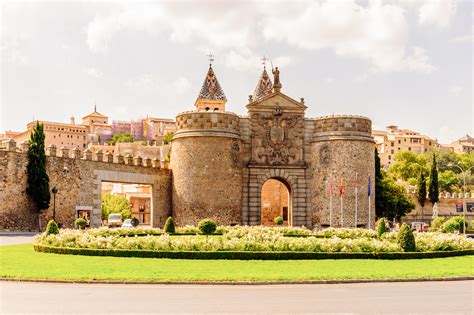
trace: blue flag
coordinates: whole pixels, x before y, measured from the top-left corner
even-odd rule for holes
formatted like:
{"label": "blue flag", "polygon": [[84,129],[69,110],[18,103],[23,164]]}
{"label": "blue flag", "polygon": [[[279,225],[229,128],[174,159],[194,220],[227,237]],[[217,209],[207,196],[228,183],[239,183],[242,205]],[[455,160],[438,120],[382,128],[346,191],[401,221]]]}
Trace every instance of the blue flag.
{"label": "blue flag", "polygon": [[371,196],[371,181],[370,176],[369,174],[368,181],[368,196]]}

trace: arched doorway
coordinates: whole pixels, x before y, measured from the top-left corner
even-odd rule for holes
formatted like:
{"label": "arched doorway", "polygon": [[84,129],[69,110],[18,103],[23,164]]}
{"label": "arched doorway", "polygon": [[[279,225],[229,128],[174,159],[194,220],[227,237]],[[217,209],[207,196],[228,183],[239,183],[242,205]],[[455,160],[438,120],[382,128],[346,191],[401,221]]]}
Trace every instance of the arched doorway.
{"label": "arched doorway", "polygon": [[268,179],[263,185],[261,192],[261,225],[270,226],[275,225],[274,220],[278,216],[282,217],[284,221],[283,225],[292,226],[291,195],[290,186],[282,180],[275,178]]}

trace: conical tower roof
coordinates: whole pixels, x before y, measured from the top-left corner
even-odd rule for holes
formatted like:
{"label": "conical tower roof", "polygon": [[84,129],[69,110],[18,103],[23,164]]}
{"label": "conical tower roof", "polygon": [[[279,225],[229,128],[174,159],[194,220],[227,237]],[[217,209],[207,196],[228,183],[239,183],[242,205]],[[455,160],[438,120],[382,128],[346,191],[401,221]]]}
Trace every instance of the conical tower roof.
{"label": "conical tower roof", "polygon": [[267,72],[265,66],[258,82],[253,94],[253,100],[257,100],[262,98],[272,93],[272,87],[273,85],[271,80]]}
{"label": "conical tower roof", "polygon": [[223,90],[220,85],[214,72],[211,65],[210,66],[198,96],[198,101],[199,99],[206,100],[221,100],[225,101],[227,100]]}

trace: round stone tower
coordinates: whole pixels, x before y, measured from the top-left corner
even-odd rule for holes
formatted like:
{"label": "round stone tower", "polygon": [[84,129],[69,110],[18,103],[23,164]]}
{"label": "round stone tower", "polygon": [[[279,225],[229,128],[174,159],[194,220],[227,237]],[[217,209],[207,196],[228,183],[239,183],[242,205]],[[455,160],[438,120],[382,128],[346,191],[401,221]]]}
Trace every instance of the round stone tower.
{"label": "round stone tower", "polygon": [[212,218],[220,225],[241,224],[242,183],[242,173],[240,148],[239,117],[233,113],[221,112],[186,112],[178,115],[176,119],[177,129],[172,143],[171,164],[173,175],[172,201],[173,205],[173,216],[179,226],[188,225],[195,225],[200,220],[206,218]]}
{"label": "round stone tower", "polygon": [[[365,117],[344,115],[320,117],[314,120],[314,132],[311,145],[312,221],[313,226],[320,227],[332,226],[337,227],[369,227],[374,228],[375,221],[374,186],[374,141],[372,135],[371,119]],[[370,199],[370,216],[369,213],[369,197]]]}

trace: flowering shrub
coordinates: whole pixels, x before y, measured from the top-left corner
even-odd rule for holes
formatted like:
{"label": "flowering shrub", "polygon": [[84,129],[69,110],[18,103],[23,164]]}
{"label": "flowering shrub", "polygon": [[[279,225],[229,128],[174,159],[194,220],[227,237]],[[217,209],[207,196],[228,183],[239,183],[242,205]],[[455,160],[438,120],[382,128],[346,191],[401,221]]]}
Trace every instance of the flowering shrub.
{"label": "flowering shrub", "polygon": [[334,237],[354,239],[359,238],[374,238],[378,235],[376,235],[376,231],[372,230],[363,229],[359,228],[355,229],[343,228],[327,228],[327,229],[317,232],[313,233],[313,235],[317,236],[330,237]]}
{"label": "flowering shrub", "polygon": [[[303,232],[296,228],[246,227],[229,227],[227,232],[222,236],[218,236],[207,239],[201,236],[171,236],[167,234],[155,235],[151,234],[143,237],[122,237],[119,230],[107,230],[111,233],[105,233],[104,229],[93,229],[86,231],[62,229],[55,235],[42,234],[36,237],[36,242],[41,245],[57,247],[103,249],[145,250],[160,251],[282,251],[287,252],[291,251],[300,252],[398,252],[402,251],[396,240],[396,233],[386,233],[379,239],[375,237],[375,231],[369,231],[365,234],[360,231],[356,231],[352,234],[344,229],[334,229],[331,233],[346,236],[345,238],[335,236],[323,238],[311,235],[309,229],[306,237],[288,237],[284,234],[289,231]],[[474,240],[469,239],[462,235],[438,233],[415,233],[417,251],[440,251],[470,249],[474,249]],[[367,237],[346,237],[353,234],[363,234]],[[133,230],[148,231],[145,229],[129,229]],[[148,229],[152,231],[157,231],[157,229]]]}

